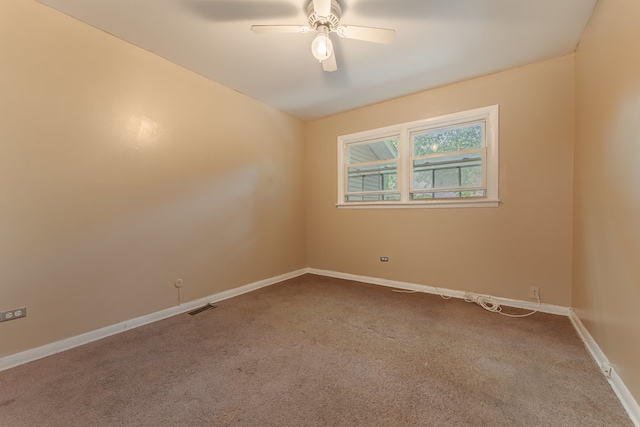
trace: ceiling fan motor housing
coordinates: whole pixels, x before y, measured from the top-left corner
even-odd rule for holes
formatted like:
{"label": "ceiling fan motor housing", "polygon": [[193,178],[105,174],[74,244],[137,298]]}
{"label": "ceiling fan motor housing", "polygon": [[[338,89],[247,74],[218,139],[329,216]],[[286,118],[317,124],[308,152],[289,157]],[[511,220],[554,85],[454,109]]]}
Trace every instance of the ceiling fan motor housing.
{"label": "ceiling fan motor housing", "polygon": [[313,0],[309,0],[307,6],[307,10],[309,27],[313,29],[318,29],[319,26],[326,26],[329,32],[335,31],[339,24],[341,15],[341,7],[337,0],[331,0],[331,12],[329,17],[324,17],[320,16],[316,13],[314,9]]}

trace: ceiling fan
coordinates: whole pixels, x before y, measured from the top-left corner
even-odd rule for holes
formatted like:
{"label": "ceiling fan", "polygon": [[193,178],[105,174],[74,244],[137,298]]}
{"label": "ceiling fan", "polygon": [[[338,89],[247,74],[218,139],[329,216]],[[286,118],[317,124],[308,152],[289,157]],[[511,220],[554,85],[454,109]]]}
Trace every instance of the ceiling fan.
{"label": "ceiling fan", "polygon": [[340,20],[342,9],[338,0],[308,0],[306,8],[308,19],[308,25],[252,25],[251,30],[257,34],[274,33],[304,33],[315,31],[317,35],[311,45],[312,54],[322,65],[324,71],[332,72],[337,70],[337,66],[332,42],[328,35],[334,31],[340,37],[378,43],[389,44],[395,39],[395,30],[382,28],[347,25],[340,25]]}

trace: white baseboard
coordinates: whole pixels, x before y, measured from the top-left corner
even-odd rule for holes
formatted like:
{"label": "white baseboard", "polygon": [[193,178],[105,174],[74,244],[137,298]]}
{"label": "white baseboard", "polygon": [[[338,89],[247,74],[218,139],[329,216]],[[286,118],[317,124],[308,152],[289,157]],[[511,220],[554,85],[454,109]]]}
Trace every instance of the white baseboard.
{"label": "white baseboard", "polygon": [[[0,358],[0,371],[14,367],[125,331],[195,309],[207,303],[220,301],[284,281],[307,273],[402,289],[458,298],[464,298],[466,292],[411,283],[311,268],[305,268],[225,291],[123,322],[18,353]],[[577,332],[595,361],[600,368],[636,426],[640,427],[640,407],[602,351],[580,320],[570,308],[548,304],[541,304],[505,298],[493,297],[499,304],[512,307],[534,310],[547,313],[568,316]]]}
{"label": "white baseboard", "polygon": [[[538,311],[553,314],[568,316],[575,329],[585,344],[588,350],[606,378],[636,427],[640,427],[640,407],[625,385],[600,348],[571,308],[543,303],[539,306],[535,303],[505,298],[492,297],[501,305]],[[466,292],[411,283],[350,274],[320,269],[308,268],[308,273],[384,286],[433,294],[464,299]]]}
{"label": "white baseboard", "polygon": [[[456,298],[463,299],[468,292],[463,291],[417,284],[406,282],[370,277],[319,269],[310,268],[306,271],[313,274],[367,283],[390,287],[427,293]],[[539,305],[537,302],[532,302],[492,296],[500,305],[531,310],[537,310],[545,313],[569,316],[570,308],[566,307],[543,303]]]}
{"label": "white baseboard", "polygon": [[578,316],[571,309],[569,317],[574,327],[591,355],[601,370],[632,420],[636,427],[640,427],[640,407],[618,374],[615,368],[610,364],[609,360],[588,331],[584,326]]}
{"label": "white baseboard", "polygon": [[208,303],[220,301],[302,275],[308,272],[305,268],[256,282],[201,298],[143,316],[82,334],[11,355],[0,358],[0,371],[14,367],[95,341],[122,332],[192,310]]}

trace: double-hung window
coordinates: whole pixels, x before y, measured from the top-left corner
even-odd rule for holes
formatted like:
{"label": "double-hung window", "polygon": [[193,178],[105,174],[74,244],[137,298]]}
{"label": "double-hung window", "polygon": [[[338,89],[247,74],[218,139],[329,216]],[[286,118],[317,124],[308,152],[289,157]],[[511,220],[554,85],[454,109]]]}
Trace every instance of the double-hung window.
{"label": "double-hung window", "polygon": [[379,207],[384,206],[437,207],[498,206],[498,105],[424,120],[338,137],[338,207]]}

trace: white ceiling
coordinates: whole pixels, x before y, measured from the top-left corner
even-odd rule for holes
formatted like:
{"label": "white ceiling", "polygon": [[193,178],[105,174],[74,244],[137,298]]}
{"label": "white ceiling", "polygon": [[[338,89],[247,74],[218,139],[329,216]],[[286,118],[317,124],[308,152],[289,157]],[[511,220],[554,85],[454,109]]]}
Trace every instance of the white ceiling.
{"label": "white ceiling", "polygon": [[310,45],[315,34],[256,34],[249,30],[252,24],[306,25],[305,0],[37,0],[45,4],[235,90],[304,120],[312,119],[458,81],[570,53],[574,51],[597,0],[342,0],[342,24],[392,28],[398,33],[391,46],[333,37],[339,71],[331,73],[323,72],[321,66],[311,55]]}

